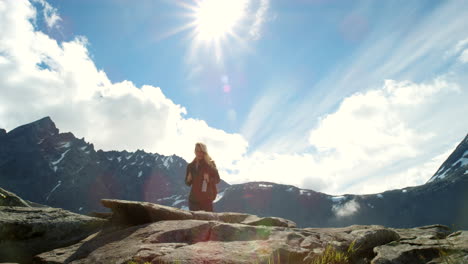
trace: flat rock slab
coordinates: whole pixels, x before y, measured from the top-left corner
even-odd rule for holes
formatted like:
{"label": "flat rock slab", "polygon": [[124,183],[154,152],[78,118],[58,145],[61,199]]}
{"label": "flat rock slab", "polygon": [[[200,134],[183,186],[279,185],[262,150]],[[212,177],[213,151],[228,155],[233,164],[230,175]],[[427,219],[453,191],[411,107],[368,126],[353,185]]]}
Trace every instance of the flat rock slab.
{"label": "flat rock slab", "polygon": [[331,229],[304,229],[269,226],[251,226],[243,224],[201,220],[174,220],[151,223],[139,226],[134,226],[111,232],[102,232],[77,245],[59,249],[36,256],[35,263],[126,263],[131,260],[140,262],[161,263],[246,263],[266,263],[276,261],[275,263],[308,263],[323,252],[328,245],[332,245],[336,248],[347,247],[354,241],[367,241],[360,244],[371,248],[384,244],[399,237],[394,231],[378,226],[352,226],[347,228]]}
{"label": "flat rock slab", "polygon": [[43,208],[29,207],[8,207],[0,206],[0,262],[27,262],[31,260],[32,256],[55,248],[71,245],[81,240],[90,234],[101,228],[107,221],[100,219],[77,214],[61,209],[47,207]]}
{"label": "flat rock slab", "polygon": [[447,263],[468,263],[468,231],[460,231],[450,234],[448,227],[437,225],[432,226],[408,229],[395,229],[395,231],[401,234],[402,239],[399,241],[380,246],[374,248],[374,252],[378,255],[372,260],[372,264],[403,263],[421,264],[432,263],[430,264]]}
{"label": "flat rock slab", "polygon": [[289,227],[293,228],[297,225],[291,220],[275,217],[259,217],[255,215],[231,212],[220,213],[200,211],[188,211],[168,206],[146,202],[141,202],[110,199],[102,199],[101,202],[104,206],[111,209],[113,213],[112,220],[114,222],[130,225],[138,225],[167,220],[184,220],[193,219],[197,220],[220,221],[230,223],[240,223],[248,225],[261,226],[270,226]]}

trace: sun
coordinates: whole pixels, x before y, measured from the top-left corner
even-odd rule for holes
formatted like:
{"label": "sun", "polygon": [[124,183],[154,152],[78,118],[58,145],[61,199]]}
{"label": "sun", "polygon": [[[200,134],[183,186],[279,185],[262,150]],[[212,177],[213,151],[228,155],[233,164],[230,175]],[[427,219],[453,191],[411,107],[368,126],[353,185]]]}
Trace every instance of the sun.
{"label": "sun", "polygon": [[194,14],[195,18],[194,22],[196,37],[199,40],[207,42],[215,42],[229,35],[233,35],[235,28],[244,17],[246,13],[247,0],[200,0],[194,10]]}

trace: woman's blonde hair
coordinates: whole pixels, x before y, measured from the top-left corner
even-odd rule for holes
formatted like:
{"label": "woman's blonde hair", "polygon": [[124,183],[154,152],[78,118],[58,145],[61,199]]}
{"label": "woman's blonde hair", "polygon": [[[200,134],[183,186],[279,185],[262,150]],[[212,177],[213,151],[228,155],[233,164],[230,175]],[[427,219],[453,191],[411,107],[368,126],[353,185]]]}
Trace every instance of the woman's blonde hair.
{"label": "woman's blonde hair", "polygon": [[[216,167],[215,166],[214,162],[209,155],[207,150],[207,146],[203,143],[199,142],[195,144],[195,151],[200,151],[204,153],[204,159],[207,164],[212,167]],[[196,156],[194,160],[195,162],[196,158]]]}

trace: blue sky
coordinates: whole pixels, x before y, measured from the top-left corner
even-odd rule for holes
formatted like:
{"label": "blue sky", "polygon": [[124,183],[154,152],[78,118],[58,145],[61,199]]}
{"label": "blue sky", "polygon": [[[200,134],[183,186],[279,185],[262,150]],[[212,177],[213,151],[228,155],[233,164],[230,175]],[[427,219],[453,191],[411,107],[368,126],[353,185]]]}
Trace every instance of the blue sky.
{"label": "blue sky", "polygon": [[289,184],[332,194],[353,193],[374,193],[390,189],[422,184],[427,181],[468,131],[468,124],[462,117],[468,113],[467,98],[468,30],[463,22],[468,15],[468,3],[463,1],[350,1],[322,0],[237,0],[227,11],[222,8],[235,2],[228,2],[213,7],[214,20],[209,20],[209,25],[223,25],[227,17],[235,16],[237,20],[218,37],[203,39],[207,31],[201,24],[203,9],[215,2],[211,0],[198,1],[52,0],[1,0],[0,74],[4,91],[0,97],[0,126],[8,130],[46,115],[50,115],[62,132],[70,131],[104,149],[133,150],[142,149],[167,155],[176,154],[188,160],[193,159],[193,144],[198,141],[205,142],[229,184],[260,180]]}

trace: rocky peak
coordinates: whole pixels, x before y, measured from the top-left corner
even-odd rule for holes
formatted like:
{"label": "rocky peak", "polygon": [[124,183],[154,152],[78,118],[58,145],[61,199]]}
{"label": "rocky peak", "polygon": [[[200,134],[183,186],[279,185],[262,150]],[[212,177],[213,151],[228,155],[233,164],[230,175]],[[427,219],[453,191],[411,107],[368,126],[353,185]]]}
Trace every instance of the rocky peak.
{"label": "rocky peak", "polygon": [[11,138],[18,138],[25,137],[31,140],[36,141],[58,134],[59,132],[51,118],[48,116],[33,122],[16,128],[10,131],[7,135]]}
{"label": "rocky peak", "polygon": [[6,135],[7,134],[5,129],[0,128],[0,137],[2,137]]}
{"label": "rocky peak", "polygon": [[467,135],[437,171],[431,178],[427,183],[434,182],[444,180],[454,180],[457,178],[461,177],[466,174],[468,166],[468,135]]}

